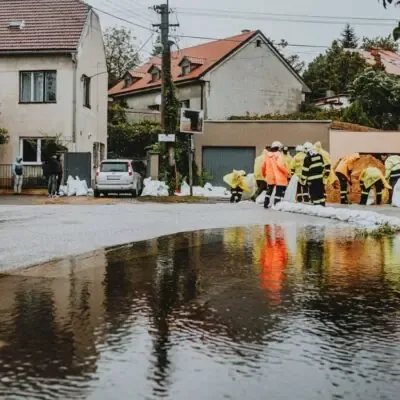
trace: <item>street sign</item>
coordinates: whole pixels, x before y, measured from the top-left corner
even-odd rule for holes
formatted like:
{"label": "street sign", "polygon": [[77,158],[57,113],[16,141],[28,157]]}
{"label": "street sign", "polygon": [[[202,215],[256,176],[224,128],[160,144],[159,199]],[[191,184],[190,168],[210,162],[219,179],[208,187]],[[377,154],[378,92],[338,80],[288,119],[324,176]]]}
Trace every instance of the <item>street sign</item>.
{"label": "street sign", "polygon": [[204,118],[204,110],[196,110],[192,109],[182,108],[181,110],[180,125],[180,131],[186,133],[199,134],[203,134]]}
{"label": "street sign", "polygon": [[161,142],[175,142],[175,134],[159,134],[158,137],[158,141]]}

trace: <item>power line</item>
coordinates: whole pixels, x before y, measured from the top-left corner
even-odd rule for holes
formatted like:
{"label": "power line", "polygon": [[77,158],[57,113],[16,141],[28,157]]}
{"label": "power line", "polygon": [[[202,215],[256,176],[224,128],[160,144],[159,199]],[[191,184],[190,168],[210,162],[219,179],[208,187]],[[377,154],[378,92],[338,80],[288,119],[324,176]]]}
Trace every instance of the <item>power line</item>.
{"label": "power line", "polygon": [[[140,9],[136,6],[136,10],[131,7],[126,3],[114,3],[113,1],[109,0],[102,0],[104,4],[105,2],[110,3],[114,9],[118,8],[119,12],[123,12],[126,13],[134,18],[140,19],[146,23],[150,23],[150,25],[153,21],[152,20],[148,9],[143,8],[140,5]],[[139,10],[143,9],[143,13]]]}
{"label": "power line", "polygon": [[227,14],[250,15],[261,15],[281,17],[295,17],[304,18],[327,19],[334,19],[350,21],[350,20],[369,21],[378,21],[397,22],[397,19],[389,18],[363,17],[341,16],[320,15],[300,14],[276,13],[260,12],[256,12],[236,10],[211,9],[203,8],[199,8],[179,7],[178,10],[181,10],[181,12],[206,12]]}

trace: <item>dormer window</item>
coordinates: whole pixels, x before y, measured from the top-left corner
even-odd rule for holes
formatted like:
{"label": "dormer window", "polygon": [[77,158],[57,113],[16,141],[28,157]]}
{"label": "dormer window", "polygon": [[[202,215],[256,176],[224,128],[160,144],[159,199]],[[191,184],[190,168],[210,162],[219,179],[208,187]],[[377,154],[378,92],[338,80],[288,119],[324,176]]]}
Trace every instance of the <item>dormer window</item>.
{"label": "dormer window", "polygon": [[181,69],[181,76],[185,76],[200,66],[204,64],[204,59],[202,59],[194,57],[184,56],[180,62],[179,65]]}
{"label": "dormer window", "polygon": [[182,65],[182,76],[188,75],[190,72],[190,64],[186,64]]}
{"label": "dormer window", "polygon": [[131,75],[130,74],[126,74],[126,76],[124,78],[124,88],[126,88],[132,85],[133,81],[133,79]]}
{"label": "dormer window", "polygon": [[161,77],[161,70],[159,66],[153,64],[148,70],[147,73],[150,74],[151,78],[151,82],[155,82],[159,80]]}

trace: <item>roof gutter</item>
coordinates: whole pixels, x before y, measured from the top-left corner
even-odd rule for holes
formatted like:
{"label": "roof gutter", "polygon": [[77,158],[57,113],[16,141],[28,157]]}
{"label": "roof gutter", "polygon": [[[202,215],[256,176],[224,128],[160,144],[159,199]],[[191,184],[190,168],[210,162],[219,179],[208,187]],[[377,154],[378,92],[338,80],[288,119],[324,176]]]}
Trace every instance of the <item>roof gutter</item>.
{"label": "roof gutter", "polygon": [[25,55],[52,55],[56,54],[70,56],[72,51],[76,51],[76,49],[64,49],[62,50],[0,50],[0,56],[9,56],[16,55],[14,56]]}

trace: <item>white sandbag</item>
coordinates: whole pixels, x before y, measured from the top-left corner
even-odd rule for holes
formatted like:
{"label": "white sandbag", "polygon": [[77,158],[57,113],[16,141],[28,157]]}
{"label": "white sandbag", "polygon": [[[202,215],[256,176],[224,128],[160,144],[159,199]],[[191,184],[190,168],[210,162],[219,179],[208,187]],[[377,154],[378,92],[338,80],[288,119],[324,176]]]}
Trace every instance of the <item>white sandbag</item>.
{"label": "white sandbag", "polygon": [[394,185],[393,192],[392,205],[396,207],[400,207],[400,180],[398,180],[398,181],[395,186]]}
{"label": "white sandbag", "polygon": [[77,177],[76,176],[75,182],[76,192],[76,196],[87,196],[87,186],[86,181],[82,181]]}
{"label": "white sandbag", "polygon": [[299,179],[297,175],[293,175],[293,176],[290,180],[289,184],[286,190],[284,198],[284,201],[292,203],[294,203],[296,202],[297,192],[298,183]]}
{"label": "white sandbag", "polygon": [[64,185],[60,185],[59,191],[59,195],[62,196],[67,196],[67,188],[66,184],[64,187]]}
{"label": "white sandbag", "polygon": [[155,180],[151,180],[151,178],[146,178],[143,183],[144,183],[144,187],[141,196],[164,197],[169,195],[169,193],[168,186],[163,182]]}
{"label": "white sandbag", "polygon": [[367,205],[374,205],[375,203],[375,196],[376,192],[375,187],[371,189],[368,196]]}
{"label": "white sandbag", "polygon": [[256,190],[256,182],[253,174],[249,174],[244,177],[244,179],[246,184],[249,189],[249,192],[243,192],[242,196],[242,200],[250,200],[254,194]]}
{"label": "white sandbag", "polygon": [[91,187],[90,189],[89,187],[87,195],[90,196],[94,196],[94,191]]}
{"label": "white sandbag", "polygon": [[72,176],[69,176],[67,182],[67,196],[75,196],[76,194],[76,182]]}

